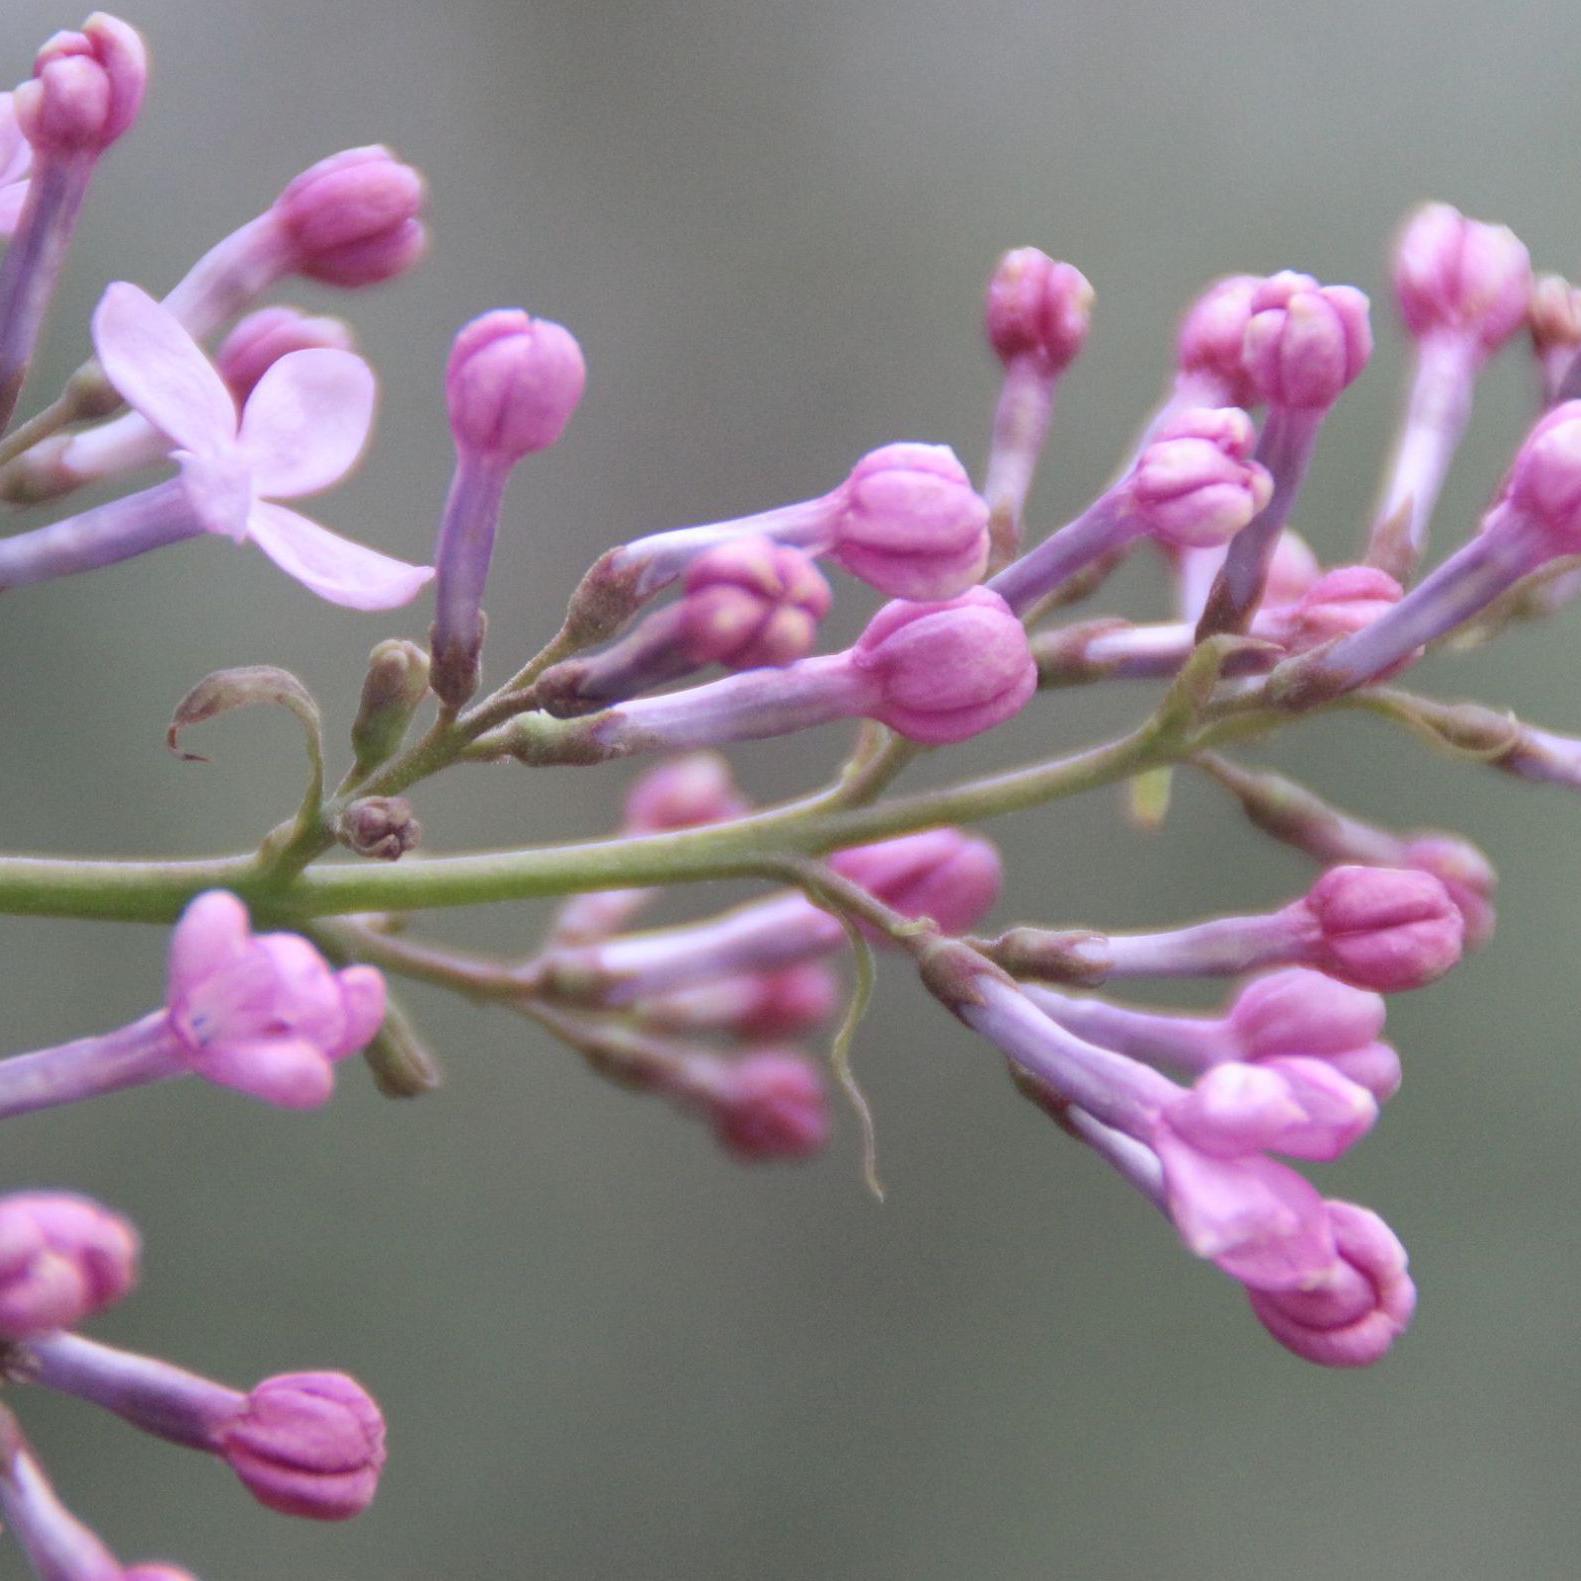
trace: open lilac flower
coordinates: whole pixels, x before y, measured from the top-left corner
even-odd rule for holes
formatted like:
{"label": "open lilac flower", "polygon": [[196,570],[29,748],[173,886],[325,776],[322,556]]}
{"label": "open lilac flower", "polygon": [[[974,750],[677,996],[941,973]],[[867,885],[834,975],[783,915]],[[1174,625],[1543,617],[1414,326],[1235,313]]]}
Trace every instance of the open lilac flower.
{"label": "open lilac flower", "polygon": [[306,938],[284,933],[253,935],[244,904],[225,891],[210,891],[192,900],[172,934],[166,1007],[103,1035],[0,1060],[0,1117],[29,1112],[190,1073],[283,1108],[319,1107],[332,1095],[335,1064],[369,1044],[383,1023],[387,1004],[382,974],[360,964],[335,971]]}
{"label": "open lilac flower", "polygon": [[103,566],[204,532],[255,543],[281,569],[326,600],[356,609],[379,610],[407,604],[433,576],[432,568],[406,564],[335,534],[275,501],[316,493],[347,475],[365,447],[372,419],[376,385],[367,364],[351,353],[330,349],[303,350],[280,358],[259,381],[239,415],[220,375],[168,310],[132,284],[110,285],[94,316],[94,343],[109,380],[137,412],[174,443],[180,478],[0,544],[0,588]]}
{"label": "open lilac flower", "polygon": [[27,192],[32,159],[32,149],[18,127],[13,105],[13,95],[8,92],[0,94],[0,236],[10,236],[15,230]]}

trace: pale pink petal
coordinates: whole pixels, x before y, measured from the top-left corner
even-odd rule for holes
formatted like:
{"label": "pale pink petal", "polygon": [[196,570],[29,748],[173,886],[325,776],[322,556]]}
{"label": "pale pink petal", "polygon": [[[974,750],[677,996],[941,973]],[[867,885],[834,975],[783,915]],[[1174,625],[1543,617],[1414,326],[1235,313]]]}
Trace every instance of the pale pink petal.
{"label": "pale pink petal", "polygon": [[338,972],[335,977],[342,996],[345,1018],[344,1029],[339,1040],[325,1051],[331,1059],[339,1059],[360,1051],[370,1043],[381,1027],[385,1018],[387,998],[384,978],[376,968],[355,964]]}
{"label": "pale pink petal", "polygon": [[1166,1193],[1171,1216],[1187,1247],[1245,1284],[1262,1289],[1291,1289],[1308,1285],[1332,1265],[1335,1245],[1323,1200],[1311,1184],[1293,1170],[1261,1156],[1232,1159],[1213,1158],[1172,1135],[1168,1126],[1160,1126],[1151,1141],[1164,1167]]}
{"label": "pale pink petal", "polygon": [[374,376],[366,361],[352,353],[324,347],[291,352],[277,360],[263,375],[244,406],[240,431],[241,444],[252,462],[256,493],[265,498],[296,498],[329,487],[352,469],[365,447],[372,424],[376,392]]}
{"label": "pale pink petal", "polygon": [[251,934],[247,909],[234,895],[224,891],[209,891],[198,896],[189,903],[172,934],[169,955],[169,982],[172,999],[184,997],[194,985],[243,953]]}
{"label": "pale pink petal", "polygon": [[234,402],[222,380],[191,336],[168,311],[139,288],[123,281],[110,284],[93,316],[93,343],[109,381],[128,403],[177,445],[199,454],[215,455],[235,448],[237,424]]}
{"label": "pale pink petal", "polygon": [[282,506],[261,502],[254,506],[247,531],[250,538],[282,570],[325,600],[359,610],[384,610],[409,603],[434,576],[433,567],[407,564],[344,538]]}
{"label": "pale pink petal", "polygon": [[15,230],[28,190],[28,183],[24,178],[0,187],[0,237],[9,237]]}
{"label": "pale pink petal", "polygon": [[321,1106],[332,1096],[334,1083],[333,1068],[324,1053],[303,1037],[265,1037],[252,1041],[227,1043],[210,1051],[196,1067],[202,1077],[282,1108],[303,1109]]}
{"label": "pale pink petal", "polygon": [[181,478],[190,510],[206,531],[241,542],[247,538],[249,517],[254,501],[250,475],[239,453],[203,455],[189,451],[178,451],[176,455],[181,467]]}

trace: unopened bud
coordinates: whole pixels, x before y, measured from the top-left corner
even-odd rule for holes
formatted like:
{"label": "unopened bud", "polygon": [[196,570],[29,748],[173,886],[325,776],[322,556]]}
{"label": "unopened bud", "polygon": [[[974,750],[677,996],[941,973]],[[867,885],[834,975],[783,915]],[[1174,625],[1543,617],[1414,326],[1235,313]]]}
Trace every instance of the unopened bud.
{"label": "unopened bud", "polygon": [[251,313],[240,320],[225,338],[215,356],[215,364],[239,406],[244,404],[264,374],[281,358],[295,351],[315,349],[353,350],[355,341],[350,327],[333,316],[312,316],[290,306],[273,306]]}
{"label": "unopened bud", "polygon": [[451,426],[458,450],[511,466],[529,454],[548,448],[558,442],[583,394],[587,375],[580,347],[569,331],[548,320],[531,318],[521,309],[500,309],[483,314],[465,326],[455,339],[446,374],[446,394]]}
{"label": "unopened bud", "polygon": [[418,1098],[442,1086],[443,1072],[435,1055],[428,1049],[410,1018],[394,997],[386,1002],[385,1018],[379,1031],[362,1052],[379,1092],[389,1098]]}
{"label": "unopened bud", "polygon": [[1085,276],[1072,264],[1056,261],[1035,247],[1020,247],[1003,255],[988,285],[985,315],[985,332],[996,354],[1005,363],[1027,358],[1046,376],[1058,375],[1079,355],[1088,333],[1094,290]]}
{"label": "unopened bud", "polygon": [[340,814],[336,829],[337,841],[358,855],[381,860],[394,861],[417,846],[421,839],[421,826],[405,798],[370,796],[351,801]]}
{"label": "unopened bud", "polygon": [[1373,348],[1367,297],[1349,285],[1290,289],[1287,278],[1276,275],[1253,294],[1243,349],[1244,363],[1261,401],[1289,408],[1322,410],[1330,406],[1365,367]]}
{"label": "unopened bud", "polygon": [[383,763],[399,749],[416,711],[428,689],[429,665],[428,655],[413,642],[403,639],[386,639],[372,649],[358,712],[350,733],[358,771],[365,773]]}
{"label": "unopened bud", "polygon": [[1402,314],[1411,333],[1419,337],[1436,332],[1451,331],[1471,335],[1485,354],[1497,350],[1518,330],[1526,316],[1533,282],[1528,251],[1509,228],[1471,220],[1446,203],[1431,203],[1417,210],[1408,220],[1397,245],[1394,263],[1394,283]]}
{"label": "unopened bud", "polygon": [[38,51],[34,77],[15,89],[12,102],[17,124],[37,155],[101,154],[133,125],[140,108],[147,81],[147,54],[140,35],[126,23],[103,13],[94,13],[79,32],[59,32]]}
{"label": "unopened bud", "polygon": [[287,185],[272,209],[293,249],[292,263],[296,272],[333,286],[356,287],[382,282],[404,272],[419,260],[426,247],[426,232],[420,217],[426,193],[422,176],[386,148],[377,145],[344,150],[312,166]]}

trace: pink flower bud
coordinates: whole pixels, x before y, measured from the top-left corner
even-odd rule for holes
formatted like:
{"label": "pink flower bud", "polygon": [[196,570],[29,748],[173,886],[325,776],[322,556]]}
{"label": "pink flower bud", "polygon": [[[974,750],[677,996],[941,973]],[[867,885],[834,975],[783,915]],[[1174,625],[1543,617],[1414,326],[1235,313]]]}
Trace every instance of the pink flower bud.
{"label": "pink flower bud", "polygon": [[1498,350],[1524,322],[1533,286],[1528,250],[1508,228],[1470,220],[1448,204],[1430,203],[1417,210],[1408,220],[1397,243],[1394,261],[1394,283],[1403,317],[1410,332],[1417,337],[1447,331],[1473,337],[1485,354]]}
{"label": "pink flower bud", "polygon": [[1212,1157],[1234,1158],[1269,1150],[1323,1162],[1337,1158],[1370,1129],[1377,1119],[1379,1105],[1371,1093],[1322,1060],[1289,1056],[1258,1063],[1231,1061],[1211,1067],[1165,1115],[1174,1133]]}
{"label": "pink flower bud", "polygon": [[718,753],[703,751],[674,757],[645,771],[635,780],[626,798],[624,824],[627,833],[648,834],[691,828],[724,821],[743,815],[750,807],[735,782],[728,760]]}
{"label": "pink flower bud", "polygon": [[1481,948],[1493,934],[1496,920],[1493,898],[1498,880],[1496,871],[1483,853],[1468,841],[1453,835],[1426,834],[1407,841],[1401,854],[1403,865],[1430,873],[1441,881],[1462,916],[1465,926],[1465,946],[1469,951]]}
{"label": "pink flower bud", "polygon": [[129,1221],[85,1197],[62,1193],[32,1192],[0,1197],[0,1339],[14,1342],[49,1330],[73,1326],[121,1299],[136,1282],[140,1241]]}
{"label": "pink flower bud", "polygon": [[1403,590],[1398,582],[1383,570],[1355,564],[1327,572],[1310,585],[1292,605],[1284,609],[1266,608],[1254,624],[1254,635],[1269,637],[1292,651],[1299,652],[1364,629],[1402,598]]}
{"label": "pink flower bud", "polygon": [[1243,349],[1245,367],[1260,401],[1288,408],[1327,409],[1363,370],[1373,349],[1366,296],[1350,286],[1307,287],[1301,277],[1276,276],[1261,284],[1253,296]]}
{"label": "pink flower bud", "polygon": [[201,1076],[282,1107],[301,1108],[320,1106],[333,1093],[333,1063],[366,1046],[384,1021],[385,989],[381,973],[364,965],[334,971],[306,939],[290,934],[251,935],[245,906],[228,892],[211,891],[191,901],[172,937],[169,970],[169,1025],[188,1067]]}
{"label": "pink flower bud", "polygon": [[1399,1089],[1401,1068],[1395,1050],[1380,1040],[1386,1017],[1385,1001],[1378,994],[1340,982],[1320,971],[1291,967],[1259,977],[1244,988],[1227,1016],[1227,1027],[1244,1060],[1259,1061],[1295,1058],[1321,1059],[1383,1103]]}
{"label": "pink flower bud", "polygon": [[914,742],[932,745],[959,742],[997,726],[1020,711],[1037,687],[1037,669],[1023,626],[1000,596],[982,587],[975,587],[948,602],[931,604],[894,601],[877,612],[852,651],[853,666],[876,680],[881,694],[870,714]]}
{"label": "pink flower bud", "polygon": [[835,496],[832,557],[846,570],[884,593],[907,599],[945,599],[978,580],[986,565],[989,545],[988,510],[953,451],[945,446],[905,442],[884,446],[862,457]]}
{"label": "pink flower bud", "polygon": [[314,349],[353,350],[355,342],[351,329],[340,319],[329,316],[312,316],[290,306],[275,306],[259,310],[242,318],[224,339],[216,354],[215,364],[239,406],[244,404],[268,368],[290,352]]}
{"label": "pink flower bud", "polygon": [[760,1051],[725,1064],[717,1090],[709,1096],[709,1113],[717,1138],[732,1155],[744,1162],[808,1158],[822,1151],[828,1140],[831,1125],[823,1076],[807,1057],[792,1052]]}
{"label": "pink flower bud", "polygon": [[59,32],[38,51],[34,77],[14,90],[13,109],[20,130],[39,156],[100,155],[131,127],[138,115],[147,83],[147,55],[140,35],[126,23],[103,13],[95,13],[85,22],[81,32]]}
{"label": "pink flower bud", "polygon": [[700,555],[688,568],[681,608],[680,640],[685,654],[694,666],[718,663],[734,669],[784,666],[812,651],[820,624],[833,599],[827,583],[811,559],[799,549],[778,545],[766,537],[753,535],[724,543]]}
{"label": "pink flower bud", "polygon": [[353,1378],[337,1372],[284,1374],[264,1380],[252,1390],[242,1411],[219,1430],[217,1449],[249,1491],[262,1504],[281,1513],[319,1520],[343,1520],[359,1514],[373,1499],[386,1457],[384,1420],[375,1401]]}
{"label": "pink flower bud", "polygon": [[1385,1223],[1373,1212],[1349,1203],[1331,1200],[1325,1204],[1337,1252],[1332,1269],[1304,1288],[1276,1290],[1248,1288],[1253,1313],[1278,1342],[1302,1358],[1324,1366],[1351,1367],[1371,1365],[1382,1357],[1411,1322],[1417,1295],[1408,1274],[1406,1250]]}
{"label": "pink flower bud", "polygon": [[1132,505],[1150,536],[1177,547],[1212,548],[1225,543],[1267,505],[1274,487],[1268,471],[1251,458],[1257,435],[1246,412],[1232,408],[1189,410],[1170,420],[1143,452],[1128,484]]}
{"label": "pink flower bud", "polygon": [[1181,375],[1215,390],[1230,406],[1249,407],[1263,398],[1258,384],[1249,377],[1243,355],[1246,332],[1258,297],[1267,302],[1282,294],[1285,299],[1299,290],[1316,290],[1317,282],[1309,276],[1288,272],[1266,279],[1250,275],[1229,276],[1212,284],[1188,311],[1182,323],[1177,346],[1177,366]]}
{"label": "pink flower bud", "polygon": [[446,394],[450,421],[457,448],[508,466],[559,441],[582,396],[587,376],[584,361],[576,339],[563,327],[548,320],[531,318],[521,309],[499,309],[482,314],[464,327],[455,340],[446,371]]}
{"label": "pink flower bud", "polygon": [[836,852],[829,860],[833,869],[908,918],[930,917],[944,933],[959,934],[977,925],[997,903],[1002,883],[1002,864],[997,849],[988,841],[953,828],[942,828]]}
{"label": "pink flower bud", "polygon": [[799,1035],[829,1021],[840,1003],[839,977],[823,962],[807,961],[782,968],[723,977],[641,1000],[637,1007],[643,1023],[666,1031],[717,1032],[748,1040],[777,1039]]}
{"label": "pink flower bud", "polygon": [[[1581,401],[1566,401],[1551,409],[1531,430],[1516,456],[1503,491],[1503,501],[1539,526],[1547,540],[1546,551],[1551,557],[1581,553]],[[1489,520],[1489,526],[1499,519],[1497,505]]]}
{"label": "pink flower bud", "polygon": [[1046,377],[1057,376],[1080,354],[1088,332],[1094,292],[1086,277],[1070,263],[1057,262],[1035,247],[1021,247],[1004,254],[988,284],[985,314],[985,332],[997,356],[1005,363],[1027,359]]}
{"label": "pink flower bud", "polygon": [[383,146],[374,145],[342,151],[316,164],[292,180],[275,201],[273,212],[294,250],[291,267],[307,277],[336,286],[355,287],[384,282],[404,272],[421,258],[428,238],[420,217],[426,192],[422,176]]}
{"label": "pink flower bud", "polygon": [[1346,865],[1329,869],[1310,890],[1304,902],[1323,934],[1314,964],[1345,982],[1387,993],[1425,986],[1450,970],[1460,960],[1465,929],[1463,919],[1442,882],[1431,874],[1414,870]]}

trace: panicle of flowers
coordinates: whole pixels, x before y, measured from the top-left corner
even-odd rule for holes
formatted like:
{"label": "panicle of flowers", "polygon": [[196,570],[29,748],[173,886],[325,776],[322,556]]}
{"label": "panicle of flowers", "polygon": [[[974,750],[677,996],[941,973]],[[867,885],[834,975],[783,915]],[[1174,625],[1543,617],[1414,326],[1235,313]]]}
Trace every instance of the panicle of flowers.
{"label": "panicle of flowers", "polygon": [[[983,325],[1000,381],[981,484],[937,438],[873,444],[835,486],[718,523],[638,532],[598,554],[535,652],[485,609],[496,550],[530,561],[539,536],[510,530],[507,489],[520,463],[561,443],[589,376],[573,332],[516,306],[482,312],[456,333],[441,379],[455,457],[429,566],[410,564],[331,532],[283,503],[328,489],[356,467],[372,435],[377,382],[346,324],[264,300],[292,277],[352,290],[398,279],[425,253],[424,178],[382,145],[341,151],[305,170],[162,296],[117,280],[91,316],[92,360],[19,426],[11,422],[98,160],[140,117],[148,65],[136,31],[98,14],[47,43],[0,109],[0,499],[32,504],[164,466],[151,485],[0,540],[0,590],[96,570],[206,534],[251,544],[325,602],[360,611],[396,611],[435,584],[429,642],[386,636],[369,654],[340,781],[327,778],[325,710],[289,671],[254,664],[210,674],[179,704],[168,735],[248,703],[288,708],[307,738],[308,784],[298,811],[239,857],[130,865],[0,857],[0,909],[174,922],[163,1004],[125,1027],[0,1060],[0,1119],[192,1074],[286,1110],[323,1106],[344,1060],[361,1050],[382,1092],[413,1097],[438,1085],[438,1068],[388,980],[397,975],[513,1010],[612,1082],[699,1120],[742,1163],[815,1158],[834,1135],[831,1091],[809,1043],[850,1003],[829,1064],[861,1116],[872,1182],[873,1123],[847,1059],[879,944],[1010,1067],[1018,1088],[1162,1212],[1186,1248],[1235,1279],[1272,1338],[1307,1361],[1350,1368],[1379,1361],[1408,1326],[1416,1299],[1401,1241],[1371,1209],[1324,1196],[1292,1163],[1334,1165],[1372,1132],[1403,1079],[1381,996],[1428,987],[1493,936],[1496,872],[1478,847],[1448,831],[1391,828],[1224,751],[1323,710],[1372,713],[1519,780],[1581,788],[1581,738],[1399,685],[1434,648],[1466,649],[1581,597],[1581,295],[1560,276],[1538,276],[1515,234],[1436,202],[1408,217],[1391,262],[1410,366],[1398,439],[1352,561],[1316,522],[1294,529],[1327,416],[1374,355],[1370,304],[1359,290],[1292,270],[1219,278],[1184,313],[1167,386],[1096,498],[1051,532],[1033,531],[1032,482],[1052,444],[1057,392],[1088,338],[1095,292],[1079,269],[1031,246],[1005,252],[989,277]],[[75,1332],[136,1282],[139,1238],[128,1221],[84,1197],[32,1190],[0,1198],[0,1368],[9,1381],[70,1394],[226,1463],[261,1503],[294,1515],[341,1520],[368,1505],[385,1458],[383,1419],[368,1393],[343,1373],[287,1373],[244,1392]],[[1320,865],[1306,892],[1279,905],[1232,888],[1205,921],[1102,929],[1047,917],[977,936],[1001,897],[1002,858],[971,823],[1125,781],[1136,812],[1159,826],[1178,767],[1194,767],[1235,799],[1254,827]],[[613,836],[538,849],[418,857],[417,795],[441,770],[476,762],[581,768],[643,756]],[[1155,683],[1134,730],[1068,754],[890,796],[912,760],[1060,704],[1036,692],[1110,681]],[[1481,371],[1526,326],[1543,403],[1480,522],[1417,579]],[[168,1565],[123,1566],[61,1503],[15,1419],[0,1411],[0,1512],[41,1577],[180,1581]],[[809,732],[859,721],[852,750],[826,785],[776,805],[753,805],[717,747]],[[495,956],[426,938],[413,917],[424,908],[545,896],[561,901],[541,940]],[[1171,618],[1063,617],[1144,540],[1163,551]],[[1131,980],[1230,978],[1218,1015],[1142,1008],[1096,992]],[[644,928],[644,912],[667,884],[745,879],[763,888],[733,908]],[[865,602],[854,642],[819,651],[837,588]],[[483,689],[487,644],[512,656]]]}

